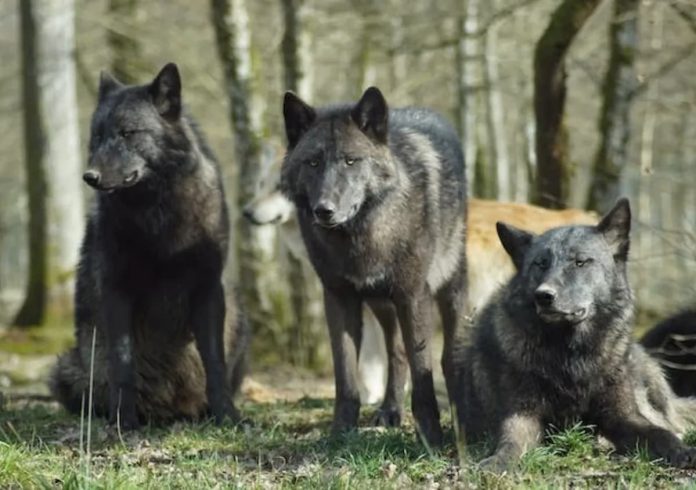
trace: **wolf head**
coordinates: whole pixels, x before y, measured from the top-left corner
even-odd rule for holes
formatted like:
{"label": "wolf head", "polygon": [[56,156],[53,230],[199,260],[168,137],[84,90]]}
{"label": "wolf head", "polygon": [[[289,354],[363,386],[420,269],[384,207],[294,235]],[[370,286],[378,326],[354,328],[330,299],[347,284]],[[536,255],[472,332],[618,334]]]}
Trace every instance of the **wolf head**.
{"label": "wolf head", "polygon": [[379,89],[372,87],[367,89],[356,105],[316,110],[290,92],[286,93],[283,108],[288,145],[288,152],[283,166],[281,185],[283,191],[297,206],[300,210],[313,215],[315,223],[326,228],[338,227],[346,224],[359,213],[366,204],[388,191],[396,173],[387,144],[388,132],[388,106]]}
{"label": "wolf head", "polygon": [[116,191],[136,186],[151,179],[165,174],[160,167],[164,165],[177,165],[182,153],[188,149],[189,141],[180,122],[182,112],[181,95],[181,80],[177,66],[171,62],[165,66],[150,84],[138,86],[125,86],[106,73],[101,73],[97,106],[92,117],[89,150],[88,168],[82,178],[94,189],[105,191]]}
{"label": "wolf head", "polygon": [[572,226],[555,228],[537,236],[498,221],[497,229],[500,240],[518,271],[511,283],[516,298],[527,308],[532,310],[546,324],[578,324],[599,314],[611,306],[617,299],[616,291],[628,291],[626,264],[628,256],[631,214],[628,200],[622,198],[597,226]]}

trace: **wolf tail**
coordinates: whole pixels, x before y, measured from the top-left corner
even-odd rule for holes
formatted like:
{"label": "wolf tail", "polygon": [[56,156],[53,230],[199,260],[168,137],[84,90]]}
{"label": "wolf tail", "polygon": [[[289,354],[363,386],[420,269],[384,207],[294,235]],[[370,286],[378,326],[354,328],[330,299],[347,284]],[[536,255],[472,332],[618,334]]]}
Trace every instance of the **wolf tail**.
{"label": "wolf tail", "polygon": [[[84,367],[77,346],[60,356],[49,377],[49,387],[52,395],[69,411],[75,414],[80,414],[84,407],[86,411],[89,400],[90,380],[90,371]],[[107,411],[108,390],[106,383],[95,380],[92,384],[92,403],[94,412],[103,415]]]}

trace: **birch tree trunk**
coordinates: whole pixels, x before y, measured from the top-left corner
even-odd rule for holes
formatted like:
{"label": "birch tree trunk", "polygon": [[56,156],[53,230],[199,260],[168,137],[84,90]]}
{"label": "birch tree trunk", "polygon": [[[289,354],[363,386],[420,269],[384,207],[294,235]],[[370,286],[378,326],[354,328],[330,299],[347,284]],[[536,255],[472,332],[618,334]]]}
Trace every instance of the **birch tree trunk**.
{"label": "birch tree trunk", "polygon": [[[291,328],[288,347],[290,360],[293,364],[311,368],[317,368],[320,357],[319,348],[322,343],[320,339],[325,329],[323,319],[321,300],[321,289],[317,279],[310,265],[295,254],[291,247],[286,247],[286,255],[294,318],[294,324]],[[305,0],[281,0],[285,28],[282,41],[283,75],[286,89],[293,91],[305,100],[311,100],[313,87],[311,69],[311,36],[307,28],[307,9]]]}
{"label": "birch tree trunk", "polygon": [[[211,17],[215,32],[218,55],[223,68],[226,94],[229,100],[230,119],[234,136],[236,161],[239,167],[237,195],[237,210],[241,208],[253,198],[261,166],[261,114],[263,109],[255,92],[252,69],[251,34],[246,0],[211,0]],[[244,306],[256,334],[273,342],[283,335],[289,312],[289,294],[287,283],[280,276],[274,254],[277,242],[277,234],[274,227],[257,227],[240,218],[236,223],[236,238],[239,287]]]}
{"label": "birch tree trunk", "polygon": [[480,36],[478,35],[480,0],[462,0],[462,10],[463,14],[459,24],[459,40],[456,59],[458,78],[458,88],[459,110],[458,122],[463,146],[466,167],[469,196],[475,195],[476,167],[479,147],[477,141],[477,101],[481,82],[480,65],[479,61],[481,56]]}
{"label": "birch tree trunk", "polygon": [[566,76],[565,57],[575,37],[599,4],[601,0],[564,0],[553,13],[549,24],[536,46],[534,58],[534,103],[536,124],[537,171],[535,199],[536,204],[551,208],[565,208],[567,199],[569,175],[568,160],[568,136],[564,121],[564,115],[566,92]]}
{"label": "birch tree trunk", "polygon": [[608,211],[620,196],[621,175],[627,164],[630,134],[630,115],[633,99],[633,94],[637,86],[637,79],[635,67],[635,58],[638,47],[638,21],[640,0],[614,0],[614,8],[610,31],[610,57],[603,88],[604,96],[599,123],[600,145],[594,163],[592,181],[589,191],[588,208],[595,210],[602,214]]}
{"label": "birch tree trunk", "polygon": [[[511,167],[508,149],[507,131],[505,127],[503,101],[499,83],[497,36],[497,23],[491,23],[484,35],[484,48],[483,67],[485,75],[484,83],[487,89],[486,107],[490,162],[489,164],[495,175],[495,197],[500,200],[508,201],[512,200],[511,183]],[[489,5],[489,17],[495,12],[498,1],[490,0]]]}
{"label": "birch tree trunk", "polygon": [[22,22],[23,74],[25,114],[25,138],[27,165],[27,186],[30,210],[30,269],[26,300],[15,320],[15,324],[28,325],[42,323],[49,291],[51,303],[59,314],[68,314],[72,303],[73,280],[84,226],[84,209],[83,205],[75,72],[74,5],[73,0],[32,0],[20,3]]}

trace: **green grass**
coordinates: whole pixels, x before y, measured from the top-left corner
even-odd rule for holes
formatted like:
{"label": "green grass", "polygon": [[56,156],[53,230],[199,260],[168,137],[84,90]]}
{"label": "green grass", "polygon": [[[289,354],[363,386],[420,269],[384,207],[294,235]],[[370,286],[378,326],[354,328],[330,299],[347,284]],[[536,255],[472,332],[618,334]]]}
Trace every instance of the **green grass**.
{"label": "green grass", "polygon": [[[338,488],[441,488],[671,488],[675,486],[696,486],[696,474],[667,468],[648,460],[645,456],[617,457],[600,447],[590,433],[579,426],[549,435],[547,444],[527,454],[516,471],[501,476],[480,472],[473,463],[462,468],[457,467],[453,440],[438,453],[430,456],[417,439],[409,422],[404,429],[365,429],[336,438],[327,437],[332,407],[332,400],[305,399],[294,403],[243,404],[244,413],[254,422],[241,428],[217,427],[208,423],[180,423],[167,428],[147,427],[137,433],[119,435],[100,420],[94,421],[90,453],[80,446],[80,421],[52,405],[14,402],[0,413],[0,488],[105,488]],[[483,456],[482,451],[473,450],[473,461]],[[370,414],[367,410],[361,423],[365,427]]]}

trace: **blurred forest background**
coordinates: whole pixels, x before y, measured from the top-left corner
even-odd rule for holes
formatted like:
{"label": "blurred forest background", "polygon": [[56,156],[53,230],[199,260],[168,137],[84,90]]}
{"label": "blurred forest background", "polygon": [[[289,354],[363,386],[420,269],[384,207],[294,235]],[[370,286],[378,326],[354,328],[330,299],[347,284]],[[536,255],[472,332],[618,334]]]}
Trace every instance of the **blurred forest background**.
{"label": "blurred forest background", "polygon": [[210,2],[174,0],[4,0],[0,6],[0,325],[70,324],[71,292],[78,247],[92,194],[81,180],[100,70],[108,70],[125,82],[149,83],[164,63],[174,60],[182,70],[185,102],[204,130],[223,167],[235,231],[228,270],[232,281],[238,285],[255,326],[255,349],[260,358],[325,369],[328,353],[318,291],[311,271],[283,248],[283,229],[250,226],[239,217],[242,205],[253,197],[283,153],[282,93],[291,88],[314,105],[354,100],[370,85],[379,85],[392,106],[415,104],[431,107],[447,115],[461,133],[467,161],[471,196],[606,211],[619,195],[631,196],[635,219],[632,254],[632,281],[641,311],[663,316],[696,303],[696,2],[691,0],[445,0],[416,2],[401,0],[214,0]]}

